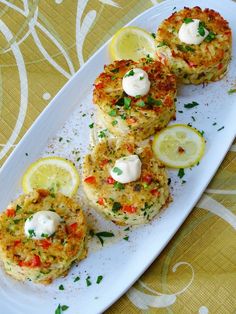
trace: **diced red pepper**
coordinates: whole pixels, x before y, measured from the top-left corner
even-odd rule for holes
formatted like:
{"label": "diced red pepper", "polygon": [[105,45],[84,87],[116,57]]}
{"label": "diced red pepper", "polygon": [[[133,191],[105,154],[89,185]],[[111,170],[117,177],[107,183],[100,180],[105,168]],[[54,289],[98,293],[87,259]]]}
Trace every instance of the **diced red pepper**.
{"label": "diced red pepper", "polygon": [[14,247],[18,246],[17,245],[21,243],[21,240],[15,240],[14,243]]}
{"label": "diced red pepper", "polygon": [[101,161],[99,165],[102,169],[108,162],[109,164],[109,160],[107,159],[105,159]]}
{"label": "diced red pepper", "polygon": [[153,179],[151,175],[147,174],[142,177],[142,181],[147,183],[149,185],[152,183]]}
{"label": "diced red pepper", "polygon": [[104,205],[104,199],[103,198],[99,198],[97,202],[99,205]]}
{"label": "diced red pepper", "polygon": [[138,209],[134,206],[130,205],[123,205],[122,210],[123,211],[129,213],[135,213],[137,210]]}
{"label": "diced red pepper", "polygon": [[49,195],[50,193],[48,190],[44,189],[37,189],[38,194],[39,192],[40,197],[44,197],[43,198]]}
{"label": "diced red pepper", "polygon": [[97,84],[96,83],[95,88],[100,89],[102,89],[104,86],[105,85],[101,82]]}
{"label": "diced red pepper", "polygon": [[219,69],[217,70],[221,70],[223,68],[223,64],[221,63],[220,63],[217,68]]}
{"label": "diced red pepper", "polygon": [[68,232],[71,233],[75,234],[77,230],[78,224],[77,222],[73,223],[72,224],[68,226]]}
{"label": "diced red pepper", "polygon": [[116,181],[110,176],[109,176],[106,181],[108,184],[114,184]]}
{"label": "diced red pepper", "polygon": [[9,208],[6,210],[6,213],[7,217],[14,217],[15,215],[15,209]]}
{"label": "diced red pepper", "polygon": [[127,150],[131,153],[135,152],[134,151],[134,145],[133,145],[129,143],[126,144]]}
{"label": "diced red pepper", "polygon": [[34,256],[31,260],[27,261],[19,261],[18,265],[21,267],[25,266],[26,267],[34,268],[35,267],[39,267],[41,265],[41,261],[39,256],[38,255],[34,255]]}
{"label": "diced red pepper", "polygon": [[86,178],[85,177],[84,182],[85,182],[89,184],[93,184],[96,183],[96,177],[94,176],[90,176]]}
{"label": "diced red pepper", "polygon": [[46,239],[41,239],[43,240],[39,240],[38,245],[45,249],[47,249],[51,246],[52,242],[50,240]]}
{"label": "diced red pepper", "polygon": [[151,190],[150,193],[155,196],[159,196],[160,194],[160,193],[157,188],[155,188]]}

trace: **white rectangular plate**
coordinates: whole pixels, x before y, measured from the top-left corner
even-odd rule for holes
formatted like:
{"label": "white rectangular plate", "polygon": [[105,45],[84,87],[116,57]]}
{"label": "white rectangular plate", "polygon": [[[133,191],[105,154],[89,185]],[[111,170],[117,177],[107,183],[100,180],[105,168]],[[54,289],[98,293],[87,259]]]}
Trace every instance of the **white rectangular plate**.
{"label": "white rectangular plate", "polygon": [[[227,77],[220,81],[206,86],[182,86],[178,92],[177,113],[177,123],[190,123],[200,130],[204,130],[204,135],[207,141],[205,154],[199,166],[187,170],[184,178],[187,182],[182,185],[176,171],[169,172],[173,184],[172,191],[174,201],[161,215],[153,220],[150,224],[136,228],[130,232],[124,231],[125,228],[115,226],[110,222],[104,221],[101,217],[97,217],[97,226],[92,225],[96,230],[103,230],[112,231],[116,236],[109,244],[94,250],[96,238],[89,245],[89,252],[88,257],[72,270],[66,278],[60,278],[48,286],[34,285],[28,282],[24,283],[15,281],[0,270],[0,303],[1,313],[12,314],[52,314],[59,303],[70,306],[65,314],[86,313],[92,314],[102,312],[123,294],[130,287],[155,259],[175,233],[188,215],[205,189],[224,157],[234,138],[236,131],[236,94],[228,95],[227,92],[235,81],[236,57],[236,42],[234,37],[233,44],[233,57]],[[31,162],[43,155],[52,154],[63,156],[73,160],[78,164],[76,160],[78,156],[73,150],[79,150],[82,157],[89,149],[89,125],[92,121],[91,114],[94,109],[92,102],[92,85],[95,78],[103,69],[103,65],[110,62],[106,44],[86,63],[64,87],[50,103],[21,141],[0,171],[0,190],[1,194],[0,205],[2,211],[20,191],[20,181],[22,175]],[[197,5],[203,8],[209,7],[221,13],[229,22],[234,34],[236,34],[235,3],[228,0],[221,1],[209,0],[190,0],[186,2],[178,0],[164,2],[147,11],[132,21],[129,25],[142,27],[154,33],[161,21],[173,13],[173,8],[180,9],[185,5],[191,7]],[[196,108],[186,110],[181,114],[178,110],[182,110],[184,104],[195,100],[201,105]],[[89,274],[92,282],[92,286],[86,287],[86,278]],[[102,274],[104,278],[100,284],[96,284],[96,277]],[[64,285],[65,291],[57,290],[60,284]],[[80,276],[80,281],[73,283],[75,276]],[[129,242],[122,240],[125,235],[129,235]],[[195,117],[196,121],[192,121],[191,116]],[[224,130],[216,131],[223,126]],[[57,140],[63,136],[63,141]],[[97,216],[92,211],[92,217]],[[89,219],[93,225],[94,220]],[[70,139],[68,144],[65,139]],[[217,125],[212,124],[217,121]]]}

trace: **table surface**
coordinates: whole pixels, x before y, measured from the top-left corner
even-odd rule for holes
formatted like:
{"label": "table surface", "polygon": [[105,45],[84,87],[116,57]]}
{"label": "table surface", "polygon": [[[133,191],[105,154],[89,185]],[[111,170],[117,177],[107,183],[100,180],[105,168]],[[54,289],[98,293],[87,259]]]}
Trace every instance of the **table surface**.
{"label": "table surface", "polygon": [[[155,0],[81,0],[75,1],[71,0],[11,1],[0,0],[0,165],[2,165],[26,131],[57,92],[90,56],[120,28],[136,16],[148,8],[159,2]],[[236,313],[236,238],[235,234],[236,224],[236,143],[234,143],[225,158],[217,173],[197,205],[172,240],[152,265],[127,293],[105,313],[109,314],[116,313],[197,313],[201,314],[214,313]],[[173,295],[171,307],[161,294],[169,294]]]}

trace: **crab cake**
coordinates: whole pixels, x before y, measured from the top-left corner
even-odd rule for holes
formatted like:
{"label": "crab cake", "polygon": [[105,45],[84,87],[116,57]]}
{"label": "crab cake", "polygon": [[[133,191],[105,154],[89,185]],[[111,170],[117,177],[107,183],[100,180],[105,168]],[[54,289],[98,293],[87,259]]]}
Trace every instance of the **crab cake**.
{"label": "crab cake", "polygon": [[[107,129],[116,136],[132,138],[136,140],[142,140],[152,135],[158,130],[166,126],[171,119],[175,118],[176,77],[170,73],[169,68],[161,63],[149,57],[136,62],[129,60],[125,60],[117,61],[104,67],[104,72],[99,75],[95,81],[93,95],[93,100],[98,109],[98,116],[102,121]],[[139,75],[139,88],[135,94],[134,90],[130,93],[132,96],[128,95],[124,90],[124,79],[132,79],[135,75]],[[146,87],[141,85],[146,81],[147,83],[147,89],[144,91],[145,95],[141,95]],[[140,75],[138,72],[142,72]]]}
{"label": "crab cake", "polygon": [[[0,256],[6,272],[17,280],[24,280],[29,279],[36,283],[48,284],[54,279],[67,273],[72,263],[83,259],[86,255],[85,243],[87,228],[84,215],[78,203],[62,194],[53,194],[46,190],[38,190],[21,196],[9,205],[7,209],[0,214]],[[35,228],[29,229],[26,236],[26,225],[30,223],[36,216],[41,214],[41,212],[49,214],[59,217],[56,230],[52,235],[43,233],[37,238]],[[41,217],[37,221],[45,225],[45,220]],[[48,226],[51,226],[52,222],[50,220]]]}
{"label": "crab cake", "polygon": [[197,6],[193,8],[186,8],[173,14],[162,22],[157,31],[156,41],[158,41],[157,52],[158,59],[165,63],[168,63],[173,71],[181,82],[187,84],[197,84],[219,80],[225,75],[231,57],[232,33],[227,21],[218,13],[208,8],[203,10]]}
{"label": "crab cake", "polygon": [[[83,169],[83,187],[91,206],[117,224],[124,225],[126,224],[131,225],[146,223],[152,219],[162,208],[166,207],[171,199],[168,184],[167,174],[163,165],[154,156],[150,145],[142,146],[138,146],[131,141],[124,142],[113,139],[101,142],[97,145],[91,155],[87,155],[84,160]],[[134,177],[134,169],[131,167],[139,160],[140,166],[140,171],[137,171],[138,176]],[[130,163],[128,168],[126,164],[121,167],[117,166],[117,161],[123,161],[127,159]],[[122,180],[116,181],[111,174],[113,172],[117,177],[121,176]],[[127,176],[132,177],[132,182],[127,182]],[[122,173],[127,172],[122,178]]]}

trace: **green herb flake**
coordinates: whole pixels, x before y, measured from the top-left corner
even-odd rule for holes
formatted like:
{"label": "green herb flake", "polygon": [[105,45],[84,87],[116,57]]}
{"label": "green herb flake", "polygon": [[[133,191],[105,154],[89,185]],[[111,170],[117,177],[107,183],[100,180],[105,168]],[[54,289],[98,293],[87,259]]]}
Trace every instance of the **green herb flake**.
{"label": "green herb flake", "polygon": [[192,120],[195,121],[196,121],[195,117],[193,116],[191,116]]}
{"label": "green herb flake", "polygon": [[126,114],[121,114],[120,116],[122,120],[126,120],[127,117]]}
{"label": "green herb flake", "polygon": [[230,89],[228,92],[228,94],[231,94],[236,93],[236,89]]}
{"label": "green herb flake", "polygon": [[202,131],[199,131],[199,133],[203,138],[204,133],[205,133],[203,129]]}
{"label": "green herb flake", "polygon": [[223,126],[216,131],[220,131],[224,129],[224,126]]}
{"label": "green herb flake", "polygon": [[155,39],[156,38],[156,34],[155,33],[151,33],[151,36]]}
{"label": "green herb flake", "polygon": [[75,277],[75,278],[73,282],[76,282],[80,280],[80,277],[79,276]]}
{"label": "green herb flake", "polygon": [[114,185],[114,187],[115,189],[121,191],[119,190],[124,190],[125,186],[125,185],[119,182],[115,182]]}
{"label": "green herb flake", "polygon": [[130,108],[131,100],[129,97],[124,97],[124,108],[125,110],[129,110],[131,107]]}
{"label": "green herb flake", "polygon": [[126,242],[127,241],[129,240],[129,236],[127,236],[123,238]]}
{"label": "green herb flake", "polygon": [[192,18],[184,18],[183,20],[185,24],[188,24],[194,21],[193,20]]}
{"label": "green herb flake", "polygon": [[61,290],[65,290],[63,284],[61,284],[58,289]]}
{"label": "green herb flake", "polygon": [[204,41],[209,42],[210,42],[216,38],[216,34],[211,31],[209,33],[204,40]]}
{"label": "green herb flake", "polygon": [[118,175],[121,175],[123,172],[120,168],[116,167],[115,167],[111,170]]}
{"label": "green herb flake", "polygon": [[130,70],[126,75],[125,73],[125,77],[133,76],[135,73],[133,70],[134,69]]}
{"label": "green herb flake", "polygon": [[181,180],[182,177],[184,177],[185,173],[183,168],[180,168],[178,172],[178,176]]}
{"label": "green herb flake", "polygon": [[99,283],[103,280],[103,276],[101,275],[100,274],[97,278],[96,283],[99,284],[101,284]]}
{"label": "green herb flake", "polygon": [[119,72],[119,68],[116,68],[110,71],[113,73],[118,73]]}
{"label": "green herb flake", "polygon": [[189,109],[193,108],[194,107],[199,106],[199,103],[195,102],[196,101],[192,101],[192,103],[190,103],[184,104],[184,108]]}
{"label": "green herb flake", "polygon": [[112,109],[108,114],[113,117],[117,115],[117,111],[114,109]]}
{"label": "green herb flake", "polygon": [[215,122],[211,125],[215,126],[217,123]]}
{"label": "green herb flake", "polygon": [[118,121],[117,120],[113,120],[111,124],[114,126],[118,124]]}
{"label": "green herb flake", "polygon": [[48,234],[44,233],[43,234],[42,232],[41,237],[48,238],[50,236]]}
{"label": "green herb flake", "polygon": [[69,307],[70,306],[65,305],[61,305],[59,304],[55,311],[55,314],[62,314],[62,312],[67,310]]}
{"label": "green herb flake", "polygon": [[16,212],[22,209],[22,207],[21,206],[17,204],[16,207]]}
{"label": "green herb flake", "polygon": [[118,202],[114,202],[113,204],[112,211],[115,212],[116,212],[122,208],[121,204]]}
{"label": "green herb flake", "polygon": [[59,141],[60,143],[63,139],[61,136],[59,139]]}
{"label": "green herb flake", "polygon": [[144,78],[144,76],[140,76],[139,79],[139,80],[143,80]]}
{"label": "green herb flake", "polygon": [[125,231],[129,231],[130,229],[130,227],[128,227],[123,230]]}
{"label": "green herb flake", "polygon": [[135,104],[140,107],[145,107],[145,102],[142,100],[139,101]]}
{"label": "green herb flake", "polygon": [[70,306],[64,305],[61,306],[62,311],[66,311],[69,307]]}
{"label": "green herb flake", "polygon": [[177,111],[180,113],[183,113],[183,111],[181,110]]}
{"label": "green herb flake", "polygon": [[147,104],[149,105],[153,105],[158,106],[162,105],[162,101],[161,100],[157,100],[152,97],[149,95],[147,98]]}
{"label": "green herb flake", "polygon": [[179,50],[183,52],[189,52],[187,51],[191,52],[195,52],[195,49],[193,47],[185,45],[186,46],[182,45],[178,45],[180,44],[176,45],[178,50]]}
{"label": "green herb flake", "polygon": [[104,243],[104,239],[102,238],[106,237],[105,238],[109,237],[113,237],[115,235],[111,232],[103,231],[102,232],[98,232],[94,234],[98,237],[98,238],[102,245],[102,247]]}
{"label": "green herb flake", "polygon": [[149,63],[153,62],[153,59],[150,55],[149,53],[146,57],[146,62]]}
{"label": "green herb flake", "polygon": [[28,232],[30,238],[32,238],[34,236],[35,238],[36,235],[34,230],[33,229],[29,229]]}
{"label": "green herb flake", "polygon": [[92,285],[92,282],[90,280],[90,276],[87,276],[86,281],[86,283],[87,287]]}
{"label": "green herb flake", "polygon": [[205,36],[205,27],[203,26],[205,26],[203,22],[200,21],[199,23],[198,30],[199,35],[203,37]]}
{"label": "green herb flake", "polygon": [[92,129],[94,127],[94,123],[90,123],[92,124],[89,124],[89,128]]}
{"label": "green herb flake", "polygon": [[107,130],[103,130],[99,132],[98,137],[101,138],[105,138],[106,137],[106,133],[104,132]]}
{"label": "green herb flake", "polygon": [[157,48],[163,47],[164,46],[168,46],[168,45],[165,41],[161,41],[163,42],[158,43]]}

